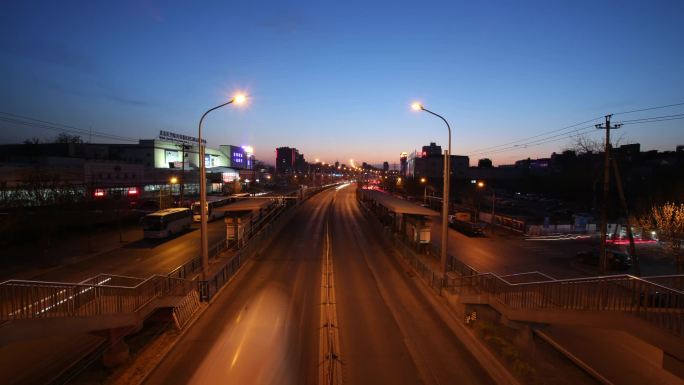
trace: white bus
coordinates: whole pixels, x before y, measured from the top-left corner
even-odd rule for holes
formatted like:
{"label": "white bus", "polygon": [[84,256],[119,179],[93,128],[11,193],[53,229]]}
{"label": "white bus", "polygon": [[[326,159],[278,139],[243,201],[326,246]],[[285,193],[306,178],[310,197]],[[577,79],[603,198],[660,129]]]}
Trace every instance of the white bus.
{"label": "white bus", "polygon": [[[235,197],[207,197],[208,210],[207,217],[208,222],[221,217],[225,216],[225,211],[217,210],[219,208],[227,205],[235,201]],[[201,202],[197,201],[191,205],[193,216],[193,220],[196,222],[201,222],[200,203]]]}
{"label": "white bus", "polygon": [[142,222],[144,233],[144,238],[165,238],[177,233],[188,230],[192,222],[192,212],[187,208],[171,208],[151,213],[143,217]]}

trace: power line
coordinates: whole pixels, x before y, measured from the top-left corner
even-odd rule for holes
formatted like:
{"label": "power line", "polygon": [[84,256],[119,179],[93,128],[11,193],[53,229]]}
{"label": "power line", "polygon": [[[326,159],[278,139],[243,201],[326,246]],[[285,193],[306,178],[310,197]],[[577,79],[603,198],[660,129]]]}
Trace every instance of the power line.
{"label": "power line", "polygon": [[486,147],[474,150],[477,152],[491,149],[495,149],[499,147],[502,147],[522,142],[551,134],[553,133],[562,131],[595,121],[603,118],[603,116],[595,118],[557,129],[552,130],[542,133],[533,136],[502,144],[494,146]]}
{"label": "power line", "polygon": [[[518,149],[538,146],[543,144],[555,142],[588,134],[595,132],[594,126],[587,126],[570,132],[555,136],[556,138],[551,137],[528,143],[525,143],[496,150],[470,154],[469,156],[482,155],[488,155],[511,151]],[[626,125],[640,124],[653,123],[667,121],[680,120],[684,119],[684,114],[678,114],[676,115],[638,119],[619,122],[619,124]]]}
{"label": "power line", "polygon": [[[61,132],[68,132],[80,134],[87,134],[87,132],[80,131],[72,129],[69,129],[36,123],[28,122],[0,117],[0,121],[3,121],[15,125],[19,125],[36,128],[41,128],[53,130]],[[106,138],[109,139],[123,141],[137,142],[137,140],[130,138],[125,138],[107,134],[97,133],[93,132],[93,136]]]}
{"label": "power line", "polygon": [[642,124],[659,122],[668,121],[679,120],[684,119],[684,116],[680,117],[676,117],[663,119],[655,120],[649,120],[633,122],[624,123],[624,125],[637,124]]}
{"label": "power line", "polygon": [[[652,117],[635,119],[627,120],[622,121],[621,123],[635,122],[642,121],[647,121],[659,119],[672,118],[679,118],[684,117],[684,113],[680,114],[667,115]],[[669,119],[668,119],[666,120],[671,120]]]}
{"label": "power line", "polygon": [[[137,139],[118,135],[99,132],[68,125],[42,120],[20,115],[4,112],[0,112],[0,114],[16,117],[12,118],[0,117],[4,120],[11,123],[17,123],[25,125],[29,124],[44,128],[50,128],[60,130],[75,132],[83,134],[90,134],[91,132],[97,136],[128,141],[137,141]],[[26,122],[27,120],[31,122]]]}
{"label": "power line", "polygon": [[565,139],[578,136],[587,132],[588,132],[596,126],[593,125],[587,125],[589,126],[584,126],[571,131],[565,132],[528,142],[517,144],[510,146],[489,151],[482,151],[469,154],[469,156],[482,155],[487,154],[491,154],[508,151],[515,149],[524,148],[530,147]]}
{"label": "power line", "polygon": [[684,105],[684,102],[680,103],[678,103],[660,106],[651,107],[634,110],[628,111],[619,112],[612,114],[615,115],[626,114],[645,111],[660,109]]}
{"label": "power line", "polygon": [[[561,135],[557,135],[558,138],[547,140],[542,140],[509,147],[492,151],[470,154],[470,156],[479,155],[487,155],[510,151],[523,148],[533,147],[545,144],[581,136],[585,134],[590,134],[594,132],[593,126],[587,126],[587,127]],[[649,120],[625,122],[626,123],[620,122],[620,124],[627,125],[652,123],[665,121],[680,120],[684,119],[684,115],[678,117],[664,118],[656,120]]]}
{"label": "power line", "polygon": [[[536,135],[505,143],[498,145],[475,149],[471,155],[477,155],[503,152],[499,150],[505,149],[506,151],[522,147],[526,147],[531,144],[523,142],[542,137],[540,144],[556,141],[556,140],[547,141],[545,140],[555,138],[557,135],[546,137],[548,135],[563,131],[604,118],[601,116],[595,118],[557,129],[544,132]],[[684,105],[684,102],[658,106],[650,107],[627,111],[618,112],[612,115],[625,114],[674,107]],[[663,120],[653,120],[656,121],[665,121]],[[656,119],[655,117],[650,119]],[[576,130],[570,131],[575,132]]]}
{"label": "power line", "polygon": [[0,111],[0,115],[7,115],[5,116],[0,116],[0,120],[12,124],[21,125],[31,127],[48,129],[57,131],[70,132],[85,135],[91,135],[104,138],[122,141],[138,142],[138,140],[134,138],[99,132],[68,125],[37,119],[31,117]]}

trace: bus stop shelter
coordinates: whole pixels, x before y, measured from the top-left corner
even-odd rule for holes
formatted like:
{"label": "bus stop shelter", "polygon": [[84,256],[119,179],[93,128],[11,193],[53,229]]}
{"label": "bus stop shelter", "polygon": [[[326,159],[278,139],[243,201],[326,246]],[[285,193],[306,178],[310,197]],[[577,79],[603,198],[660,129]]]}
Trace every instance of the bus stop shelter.
{"label": "bus stop shelter", "polygon": [[220,210],[225,211],[224,221],[226,225],[226,239],[228,246],[235,245],[239,247],[248,239],[249,235],[255,230],[255,226],[260,223],[263,218],[274,204],[274,199],[264,198],[245,198],[220,208]]}
{"label": "bus stop shelter", "polygon": [[378,190],[360,190],[361,199],[369,204],[370,209],[377,215],[384,224],[389,226],[396,232],[408,238],[411,243],[418,246],[430,243],[431,218],[441,215],[438,212]]}

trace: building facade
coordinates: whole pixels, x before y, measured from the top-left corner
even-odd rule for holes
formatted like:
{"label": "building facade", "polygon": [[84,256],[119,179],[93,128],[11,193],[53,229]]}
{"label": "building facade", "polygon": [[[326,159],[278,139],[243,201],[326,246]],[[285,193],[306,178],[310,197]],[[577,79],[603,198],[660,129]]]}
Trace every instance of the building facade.
{"label": "building facade", "polygon": [[[432,141],[429,145],[423,146],[421,152],[414,151],[407,157],[407,175],[413,177],[419,178],[424,177],[430,179],[442,179],[444,174],[444,157],[441,147]],[[450,163],[451,177],[455,179],[466,179],[468,176],[469,162],[469,156],[450,155]]]}
{"label": "building facade", "polygon": [[[199,178],[200,158],[197,143],[150,139],[131,144],[87,143],[33,143],[0,145],[0,184],[8,191],[23,191],[35,184],[35,180],[49,180],[49,190],[68,187],[77,189],[87,196],[102,198],[112,196],[129,195],[139,197],[146,194],[156,194],[163,189],[177,193],[182,189],[187,196],[199,192]],[[225,184],[240,180],[240,171],[252,169],[255,162],[253,151],[249,146],[222,145],[217,149],[205,148],[204,164],[207,170],[208,192],[221,192]],[[257,179],[256,174],[249,174],[253,179]]]}
{"label": "building facade", "polygon": [[300,154],[296,148],[284,147],[276,148],[276,173],[281,174],[285,174],[302,173],[307,171],[307,164],[304,157],[304,154]]}

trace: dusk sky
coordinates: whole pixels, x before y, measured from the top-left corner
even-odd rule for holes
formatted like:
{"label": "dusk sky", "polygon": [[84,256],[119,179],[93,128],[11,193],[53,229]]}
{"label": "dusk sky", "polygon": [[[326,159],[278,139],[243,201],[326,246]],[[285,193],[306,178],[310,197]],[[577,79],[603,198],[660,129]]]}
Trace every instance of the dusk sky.
{"label": "dusk sky", "polygon": [[[133,140],[155,138],[161,129],[196,136],[198,119],[205,110],[223,102],[236,90],[244,90],[252,97],[247,108],[226,108],[213,112],[205,122],[205,135],[211,148],[223,144],[253,144],[258,158],[273,164],[275,146],[296,146],[308,159],[397,163],[400,151],[412,151],[433,140],[446,146],[446,129],[441,121],[427,114],[410,111],[410,103],[416,99],[447,118],[453,127],[454,154],[470,155],[472,165],[481,157],[491,157],[497,165],[528,157],[543,157],[568,147],[573,140],[563,135],[544,145],[491,153],[480,149],[520,140],[611,113],[684,102],[684,3],[680,1],[419,1],[403,2],[343,1],[279,2],[275,1],[193,2],[129,1],[5,1],[0,6],[0,112],[19,115],[125,137]],[[625,126],[616,135],[624,134],[623,142],[640,142],[643,149],[673,150],[677,144],[684,144],[684,119]],[[0,121],[0,143],[14,143],[31,137],[52,138],[59,132]],[[684,104],[674,107],[614,116],[613,121],[684,114]],[[112,140],[93,136],[92,142]],[[601,134],[591,130],[592,138]]]}

